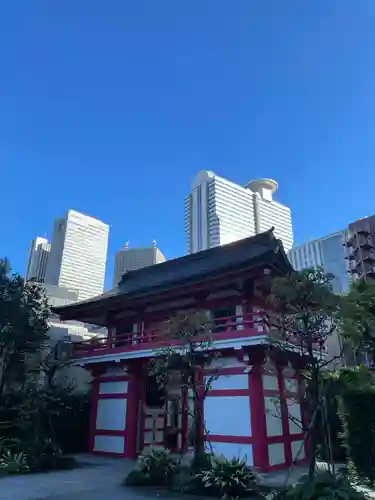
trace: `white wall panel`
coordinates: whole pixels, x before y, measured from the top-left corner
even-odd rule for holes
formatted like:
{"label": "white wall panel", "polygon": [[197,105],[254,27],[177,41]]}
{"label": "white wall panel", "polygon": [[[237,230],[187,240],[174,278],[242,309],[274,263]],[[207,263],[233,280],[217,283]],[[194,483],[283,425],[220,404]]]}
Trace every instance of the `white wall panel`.
{"label": "white wall panel", "polygon": [[[227,443],[210,442],[213,450],[216,455],[222,455],[229,459],[236,458],[246,458],[246,461],[249,466],[253,466],[253,453],[251,444]],[[211,451],[210,445],[206,444],[206,450]]]}
{"label": "white wall panel", "polygon": [[112,436],[96,435],[94,443],[94,451],[98,451],[110,453],[124,453],[124,436]]}
{"label": "white wall panel", "polygon": [[99,386],[99,394],[122,394],[127,393],[128,389],[128,382],[126,381],[120,381],[118,382],[101,382]]}
{"label": "white wall panel", "polygon": [[[248,374],[244,374],[226,375],[220,375],[218,379],[214,380],[212,383],[212,390],[220,390],[243,389],[248,389],[249,385],[249,379]],[[206,380],[208,380],[208,376]]]}
{"label": "white wall panel", "polygon": [[298,383],[297,379],[287,378],[286,377],[284,381],[285,387],[286,392],[297,393],[298,389]]}
{"label": "white wall panel", "polygon": [[98,402],[96,424],[96,429],[103,430],[118,430],[122,431],[125,430],[126,422],[126,415],[127,401],[124,397],[124,399],[99,399]]}
{"label": "white wall panel", "polygon": [[266,422],[267,430],[267,435],[271,437],[274,436],[280,436],[283,434],[281,414],[280,411],[280,401],[278,397],[265,397]]}
{"label": "white wall panel", "polygon": [[304,443],[301,439],[301,441],[294,441],[291,443],[292,455],[292,459],[295,460],[300,460],[304,458],[305,458],[305,450]]}
{"label": "white wall panel", "polygon": [[262,376],[263,382],[263,388],[267,390],[272,390],[279,391],[278,379],[277,376],[271,375],[264,375]]}
{"label": "white wall panel", "polygon": [[248,396],[224,396],[226,397],[207,396],[204,402],[204,414],[209,434],[218,435],[251,436],[251,425],[250,402]]}
{"label": "white wall panel", "polygon": [[285,463],[285,453],[284,444],[282,443],[276,443],[268,445],[269,464],[272,465],[277,465]]}
{"label": "white wall panel", "polygon": [[227,358],[219,358],[213,359],[209,366],[211,367],[209,368],[226,368],[243,367],[245,371],[246,365],[241,361],[240,361],[235,357],[229,357]]}
{"label": "white wall panel", "polygon": [[288,412],[291,418],[288,418],[289,422],[289,430],[291,434],[298,434],[302,432],[302,424],[301,409],[300,404],[292,399],[287,399],[287,402]]}

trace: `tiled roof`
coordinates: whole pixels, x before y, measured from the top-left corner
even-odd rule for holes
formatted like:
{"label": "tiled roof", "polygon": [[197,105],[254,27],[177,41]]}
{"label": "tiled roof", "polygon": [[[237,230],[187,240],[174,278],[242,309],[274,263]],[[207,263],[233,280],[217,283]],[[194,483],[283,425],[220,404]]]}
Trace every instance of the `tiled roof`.
{"label": "tiled roof", "polygon": [[250,267],[261,261],[265,264],[269,262],[277,265],[283,269],[292,269],[283,249],[281,242],[273,236],[273,228],[268,231],[251,237],[228,244],[163,262],[155,265],[132,271],[126,273],[117,287],[111,290],[91,299],[62,307],[54,308],[54,313],[63,314],[69,310],[80,308],[85,305],[94,304],[118,296],[125,295],[129,296],[158,289],[162,289],[183,283],[191,282],[234,270],[238,267],[246,265]]}

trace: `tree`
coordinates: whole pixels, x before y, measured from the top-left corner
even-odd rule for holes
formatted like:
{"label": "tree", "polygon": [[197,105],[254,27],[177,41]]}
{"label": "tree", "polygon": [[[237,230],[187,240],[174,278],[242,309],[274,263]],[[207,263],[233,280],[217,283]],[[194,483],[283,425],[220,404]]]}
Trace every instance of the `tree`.
{"label": "tree", "polygon": [[63,368],[67,367],[71,364],[73,351],[73,346],[70,341],[66,341],[60,338],[54,345],[51,340],[35,357],[33,361],[30,365],[30,372],[33,372],[37,375],[42,375],[44,378],[44,386],[50,388],[55,385],[55,377]]}
{"label": "tree", "polygon": [[[212,342],[211,338],[212,326],[208,320],[205,312],[195,312],[193,313],[179,313],[165,322],[164,334],[174,345],[160,351],[158,356],[150,362],[149,371],[150,375],[156,376],[159,388],[167,391],[169,385],[173,382],[172,378],[177,373],[177,383],[183,388],[192,393],[194,401],[194,409],[188,411],[192,421],[192,427],[190,431],[193,438],[194,448],[194,462],[198,463],[204,450],[204,427],[203,408],[204,400],[214,381],[218,376],[216,370],[212,368],[212,361],[220,355],[212,349]],[[205,368],[211,368],[210,376],[205,376]]]}
{"label": "tree", "polygon": [[343,301],[342,312],[342,330],[344,336],[357,355],[365,351],[370,354],[372,364],[375,360],[375,281],[371,280],[366,281],[361,280],[353,283],[347,296]]}
{"label": "tree", "polygon": [[311,453],[309,473],[311,477],[315,472],[316,454],[318,445],[317,424],[319,417],[323,417],[323,427],[329,440],[329,434],[325,409],[325,401],[321,375],[323,370],[333,361],[332,357],[328,359],[325,350],[326,341],[336,331],[339,324],[340,297],[334,294],[332,288],[333,275],[325,274],[322,268],[298,271],[286,276],[274,278],[271,287],[269,302],[275,314],[270,320],[271,332],[277,336],[271,343],[271,350],[283,351],[287,356],[291,357],[293,349],[297,348],[304,367],[304,373],[306,380],[306,393],[305,402],[307,406],[308,421],[304,429],[309,440]]}
{"label": "tree", "polygon": [[33,281],[25,281],[19,274],[11,274],[11,269],[7,260],[0,260],[0,398],[14,383],[23,385],[26,381],[27,370],[31,360],[44,346],[47,339],[48,319],[50,312],[48,305],[48,300],[40,283]]}

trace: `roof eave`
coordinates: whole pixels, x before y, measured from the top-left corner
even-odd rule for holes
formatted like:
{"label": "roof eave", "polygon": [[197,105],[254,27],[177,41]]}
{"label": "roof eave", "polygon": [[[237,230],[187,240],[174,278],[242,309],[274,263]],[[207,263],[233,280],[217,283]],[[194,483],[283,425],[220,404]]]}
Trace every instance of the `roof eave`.
{"label": "roof eave", "polygon": [[[204,273],[191,279],[187,279],[176,281],[171,281],[133,293],[127,294],[121,294],[91,302],[74,304],[53,308],[53,312],[59,315],[62,320],[69,320],[74,319],[89,322],[88,318],[98,318],[103,316],[103,308],[107,309],[112,308],[118,305],[126,299],[129,300],[149,295],[156,295],[159,293],[183,286],[187,286],[206,281],[208,277],[216,278],[226,272],[231,271],[230,267],[224,270],[222,269],[216,273]],[[248,266],[241,266],[243,270],[251,270],[257,267],[268,266],[272,268],[277,272],[291,272],[293,269],[284,251],[282,246],[272,249],[257,257],[250,262]],[[101,314],[96,314],[95,308],[101,308]],[[283,260],[277,263],[278,256]],[[233,269],[239,266],[234,265]]]}

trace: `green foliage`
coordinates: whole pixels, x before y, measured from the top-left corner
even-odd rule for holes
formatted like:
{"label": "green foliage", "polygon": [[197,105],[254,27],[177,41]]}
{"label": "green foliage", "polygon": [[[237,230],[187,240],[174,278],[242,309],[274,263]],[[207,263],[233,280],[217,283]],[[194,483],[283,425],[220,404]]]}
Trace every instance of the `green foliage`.
{"label": "green foliage", "polygon": [[158,483],[154,484],[154,479],[148,475],[146,475],[143,471],[135,469],[133,469],[126,477],[123,484],[126,486],[155,486],[160,484]]}
{"label": "green foliage", "polygon": [[358,352],[365,350],[370,352],[374,358],[375,350],[375,281],[371,280],[362,280],[352,284],[350,291],[346,298],[344,299],[342,307],[342,330],[343,334],[353,348]]}
{"label": "green foliage", "polygon": [[3,436],[0,440],[0,454],[1,454],[7,451],[12,451],[10,452],[14,453],[22,449],[22,443],[20,439],[15,437],[11,437]]}
{"label": "green foliage", "polygon": [[22,385],[27,381],[26,377],[29,364],[32,358],[38,350],[42,349],[47,337],[49,312],[48,301],[41,284],[33,281],[26,282],[17,274],[12,275],[9,263],[4,260],[0,260],[0,381],[0,396],[16,384]]}
{"label": "green foliage", "polygon": [[72,467],[73,461],[63,456],[64,452],[86,451],[85,441],[87,436],[89,405],[87,397],[75,395],[70,391],[51,387],[46,390],[40,389],[38,385],[40,372],[43,367],[47,346],[50,311],[47,298],[42,285],[35,281],[25,282],[18,274],[12,274],[8,262],[0,259],[0,451],[5,467],[12,471],[23,470],[23,462],[27,462],[30,471]]}
{"label": "green foliage", "polygon": [[23,398],[19,405],[19,423],[23,430],[23,435],[30,435],[31,429],[38,429],[38,435],[42,436],[43,440],[51,440],[61,449],[63,453],[75,453],[87,451],[90,403],[89,395],[85,394],[75,393],[71,390],[57,387],[51,387],[45,390],[32,390],[28,391],[27,396]]}
{"label": "green foliage", "polygon": [[355,489],[344,476],[338,476],[336,477],[326,471],[318,474],[312,479],[307,479],[306,481],[296,485],[281,495],[284,500],[363,500],[367,497]]}
{"label": "green foliage", "polygon": [[173,474],[176,470],[177,464],[170,455],[170,451],[160,446],[152,446],[144,449],[138,458],[134,469],[127,477],[125,480],[125,484],[134,486],[153,485],[166,485],[170,483]]}
{"label": "green foliage", "polygon": [[212,327],[211,322],[207,320],[206,311],[199,311],[194,313],[178,313],[165,322],[164,329],[165,335],[175,341],[179,346],[160,350],[157,356],[150,361],[149,368],[149,375],[156,378],[159,389],[165,391],[172,385],[177,383],[180,388],[188,389],[192,394],[194,401],[194,408],[189,410],[192,424],[189,430],[188,440],[194,447],[195,457],[204,451],[204,442],[202,430],[204,426],[204,421],[202,409],[205,396],[210,389],[213,381],[218,378],[215,372],[203,380],[199,376],[200,372],[205,366],[209,366],[214,358],[218,357],[219,353],[209,348],[212,344]]}
{"label": "green foliage", "polygon": [[306,394],[305,401],[307,409],[305,427],[308,431],[309,442],[311,451],[310,455],[309,474],[313,476],[315,469],[315,458],[318,450],[319,444],[328,442],[327,421],[324,405],[324,393],[321,374],[323,369],[334,359],[327,359],[324,348],[327,340],[333,334],[340,324],[340,317],[341,298],[333,293],[332,285],[333,275],[325,274],[322,268],[308,269],[291,273],[285,276],[275,278],[272,283],[270,296],[267,298],[274,315],[270,317],[271,345],[279,353],[287,353],[286,359],[291,360],[290,344],[297,345],[299,361],[304,364],[304,376],[306,380]]}
{"label": "green foliage", "polygon": [[212,454],[205,451],[204,451],[193,457],[191,464],[191,468],[196,471],[205,470],[210,469],[212,465]]}
{"label": "green foliage", "polygon": [[270,326],[281,335],[282,340],[296,343],[310,355],[314,346],[323,344],[336,328],[339,322],[339,310],[340,298],[333,293],[332,287],[333,275],[325,274],[322,268],[308,269],[292,273],[286,276],[275,278],[272,283],[271,292],[268,301],[277,315]]}
{"label": "green foliage", "polygon": [[1,449],[9,450],[13,453],[24,452],[28,458],[28,463],[32,471],[52,470],[64,468],[73,468],[75,464],[73,460],[63,455],[69,453],[86,451],[87,431],[89,416],[89,399],[87,395],[75,394],[68,390],[63,390],[56,387],[45,390],[37,390],[31,387],[23,392],[8,394],[3,399],[7,406],[0,404],[0,418],[6,417],[11,419],[7,422],[2,422],[1,430],[2,436],[0,443]]}
{"label": "green foliage", "polygon": [[335,393],[341,393],[351,388],[359,388],[373,384],[374,380],[371,372],[367,366],[363,365],[359,365],[354,367],[343,367],[333,372],[328,372],[324,374],[325,381],[330,383],[332,396]]}
{"label": "green foliage", "polygon": [[344,430],[344,439],[347,449],[348,456],[357,475],[360,479],[368,481],[371,485],[375,483],[375,386],[371,385],[360,387],[349,387],[342,394],[340,407]]}
{"label": "green foliage", "polygon": [[8,449],[1,455],[0,460],[0,469],[4,472],[8,474],[17,474],[26,473],[30,471],[27,461],[27,455],[23,452],[13,453]]}
{"label": "green foliage", "polygon": [[250,496],[257,494],[257,483],[258,477],[246,463],[246,459],[242,459],[234,458],[230,460],[222,456],[213,456],[211,462],[211,467],[197,474],[197,478],[200,480],[204,487],[221,498],[234,498]]}

